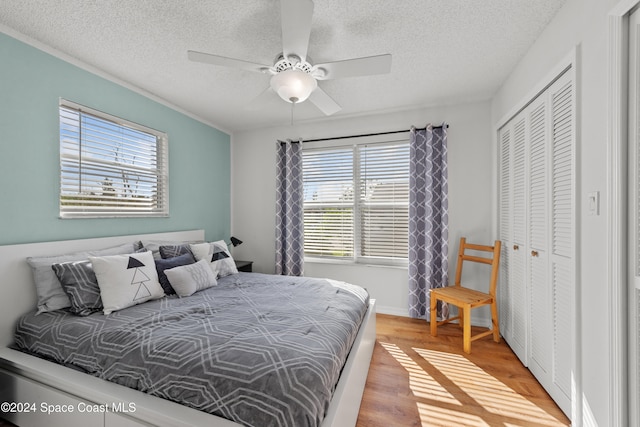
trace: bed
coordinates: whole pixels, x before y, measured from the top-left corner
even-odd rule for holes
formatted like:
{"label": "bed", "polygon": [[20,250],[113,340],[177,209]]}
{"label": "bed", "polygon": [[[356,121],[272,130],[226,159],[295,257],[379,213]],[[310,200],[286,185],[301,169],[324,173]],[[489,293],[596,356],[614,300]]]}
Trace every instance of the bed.
{"label": "bed", "polygon": [[[105,318],[122,319],[117,334],[110,332],[97,340],[104,346],[95,354],[110,353],[109,335],[122,342],[126,325],[137,318],[153,319],[146,328],[138,327],[128,331],[131,341],[154,333],[159,318],[179,318],[183,329],[149,346],[154,354],[170,354],[170,363],[155,374],[157,384],[149,385],[148,381],[155,369],[146,368],[143,374],[122,361],[123,369],[115,369],[126,356],[116,353],[101,361],[115,377],[91,371],[97,362],[86,353],[83,357],[77,347],[85,340],[90,348],[97,346],[90,335],[64,326],[71,315],[63,311],[24,317],[34,308],[35,293],[26,257],[102,248],[134,240],[204,240],[203,230],[6,246],[0,248],[0,289],[5,297],[0,302],[0,402],[13,402],[12,412],[5,411],[1,416],[19,425],[176,426],[221,426],[260,425],[260,415],[245,415],[253,407],[258,412],[277,407],[278,417],[264,416],[273,425],[354,426],[375,341],[375,302],[351,285],[325,280],[322,285],[310,278],[285,278],[278,283],[272,282],[275,276],[252,273],[241,273],[221,278],[218,285],[185,298],[163,298],[105,316],[100,314],[85,317],[82,322],[87,329],[108,329],[103,324]],[[361,313],[346,315],[361,325],[351,332],[345,331],[346,343],[338,344],[344,338],[331,337],[347,356],[344,364],[335,365],[334,352],[323,353],[328,343],[321,343],[313,333],[325,333],[323,321],[316,322],[312,328],[286,318],[286,307],[297,305],[311,317],[313,311],[337,310],[325,316],[325,321],[346,316],[343,307],[322,306],[322,293],[332,290],[362,300],[365,306]],[[189,357],[200,333],[192,316],[212,315],[221,316],[221,312],[230,313],[220,330],[226,346],[229,359],[200,357],[209,364],[188,366],[200,383],[170,386],[177,382],[185,360],[199,358]],[[269,375],[253,375],[256,371],[284,363],[283,354],[298,362],[294,375],[279,377],[280,390],[267,393],[252,390],[251,382]],[[286,352],[274,352],[266,347],[266,341],[283,342],[266,324],[278,325],[282,328],[309,328],[296,336],[311,334],[307,342],[285,342]],[[323,392],[286,386],[310,375],[315,383],[339,378],[326,399],[322,397]],[[270,298],[277,302],[293,296],[291,290],[303,290],[314,297],[264,311]],[[25,333],[17,336],[21,349],[45,348],[43,357],[34,357],[16,349],[14,330],[17,322]],[[286,395],[301,403],[301,408],[312,408],[304,414],[293,415],[289,404],[279,403]],[[327,369],[306,360],[313,353],[332,361]],[[65,350],[51,350],[53,341],[60,341],[61,334],[68,336]],[[220,404],[216,390],[236,400],[230,404]],[[270,361],[264,364],[245,358],[250,352]],[[243,322],[249,327],[242,333],[234,329]],[[136,382],[147,394],[129,387]],[[212,379],[206,376],[214,368],[219,369]],[[48,339],[41,330],[55,331]],[[46,359],[56,359],[68,366],[56,364]],[[206,388],[215,381],[220,381],[217,386]],[[252,370],[240,369],[250,363]],[[187,338],[187,331],[192,331],[194,335]]]}

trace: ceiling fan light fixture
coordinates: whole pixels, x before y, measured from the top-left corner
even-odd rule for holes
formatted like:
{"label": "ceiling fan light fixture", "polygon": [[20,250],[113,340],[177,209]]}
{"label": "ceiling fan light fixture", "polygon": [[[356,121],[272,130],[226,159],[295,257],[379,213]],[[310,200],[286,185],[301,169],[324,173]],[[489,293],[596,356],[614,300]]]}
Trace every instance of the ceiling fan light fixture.
{"label": "ceiling fan light fixture", "polygon": [[289,69],[275,74],[271,79],[271,88],[284,100],[291,103],[297,103],[305,101],[317,87],[317,82],[315,78],[308,73],[297,69]]}

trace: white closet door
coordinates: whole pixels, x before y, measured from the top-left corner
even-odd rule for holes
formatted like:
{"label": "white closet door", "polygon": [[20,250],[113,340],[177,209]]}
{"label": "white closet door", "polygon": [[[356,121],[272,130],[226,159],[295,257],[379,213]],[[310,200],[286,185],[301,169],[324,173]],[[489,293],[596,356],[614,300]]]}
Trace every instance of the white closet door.
{"label": "white closet door", "polygon": [[501,249],[500,270],[500,274],[497,291],[499,304],[499,321],[501,333],[504,337],[511,337],[513,334],[513,319],[510,309],[511,305],[510,301],[511,297],[509,270],[510,272],[510,256],[513,245],[511,233],[512,212],[512,207],[511,186],[512,182],[511,173],[511,127],[503,127],[499,132],[500,173],[499,180],[499,238],[502,243]]}
{"label": "white closet door", "polygon": [[497,293],[500,304],[499,315],[502,335],[523,364],[527,365],[528,349],[528,315],[526,281],[526,232],[527,176],[526,168],[527,154],[525,126],[526,122],[524,113],[520,113],[499,130],[500,156],[500,178],[499,235],[502,242],[501,260],[500,264],[501,272]]}
{"label": "white closet door", "polygon": [[551,103],[552,123],[551,144],[551,203],[551,257],[553,316],[553,364],[552,383],[548,391],[561,408],[569,414],[571,410],[571,373],[573,362],[573,336],[575,269],[575,157],[575,93],[572,74],[566,73],[549,88]]}
{"label": "white closet door", "polygon": [[530,354],[529,369],[542,381],[550,382],[552,369],[551,357],[553,339],[552,310],[553,302],[551,298],[549,271],[548,235],[549,231],[548,198],[549,200],[548,171],[549,161],[548,150],[550,115],[547,97],[541,96],[534,101],[527,109],[527,123],[530,130],[529,135],[529,175],[528,220],[529,242],[528,253],[529,261],[528,265],[530,298],[529,297],[530,329]]}
{"label": "white closet door", "polygon": [[509,280],[512,323],[512,335],[509,343],[512,349],[526,366],[528,362],[528,313],[526,273],[527,221],[527,172],[526,168],[527,162],[525,115],[521,113],[513,119],[513,137],[512,174],[513,178],[512,197],[512,251],[509,258],[510,266],[510,275]]}
{"label": "white closet door", "polygon": [[575,268],[575,100],[574,73],[570,69],[558,78],[499,130],[500,178],[500,236],[507,251],[503,254],[500,291],[501,311],[504,338],[519,358],[531,371],[567,415],[571,414],[571,385],[574,356],[573,352]]}

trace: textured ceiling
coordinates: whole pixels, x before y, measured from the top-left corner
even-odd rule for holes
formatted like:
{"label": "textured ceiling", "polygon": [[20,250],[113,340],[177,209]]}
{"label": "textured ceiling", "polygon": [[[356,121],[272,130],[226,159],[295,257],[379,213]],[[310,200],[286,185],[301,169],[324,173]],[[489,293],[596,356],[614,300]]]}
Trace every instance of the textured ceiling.
{"label": "textured ceiling", "polygon": [[[291,105],[274,96],[273,103],[258,109],[251,108],[251,101],[269,86],[269,75],[191,62],[187,58],[187,50],[195,50],[269,65],[281,50],[280,5],[279,0],[63,0],[3,0],[0,4],[0,24],[64,53],[121,80],[143,89],[228,132],[287,124],[291,116]],[[334,116],[355,115],[490,98],[566,0],[315,0],[308,56],[316,63],[389,53],[393,55],[391,74],[323,81],[318,83],[343,109]],[[296,106],[295,121],[319,120],[323,115],[314,105],[306,102]]]}

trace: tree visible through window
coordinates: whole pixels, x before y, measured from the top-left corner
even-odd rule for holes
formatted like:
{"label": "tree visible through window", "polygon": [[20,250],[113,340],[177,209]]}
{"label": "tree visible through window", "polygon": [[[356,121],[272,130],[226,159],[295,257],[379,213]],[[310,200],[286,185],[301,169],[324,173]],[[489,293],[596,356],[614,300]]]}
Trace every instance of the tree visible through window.
{"label": "tree visible through window", "polygon": [[165,134],[64,100],[60,106],[60,217],[168,216],[167,160],[167,139]]}

